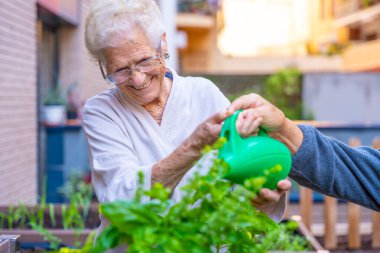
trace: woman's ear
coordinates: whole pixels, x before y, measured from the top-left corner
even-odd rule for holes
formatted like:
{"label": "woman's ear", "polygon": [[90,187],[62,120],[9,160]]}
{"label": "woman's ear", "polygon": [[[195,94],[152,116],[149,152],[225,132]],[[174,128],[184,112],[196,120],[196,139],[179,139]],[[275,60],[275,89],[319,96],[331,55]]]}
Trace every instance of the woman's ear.
{"label": "woman's ear", "polygon": [[161,48],[162,54],[165,58],[166,59],[170,58],[169,57],[167,43],[166,37],[166,33],[164,32],[161,36]]}
{"label": "woman's ear", "polygon": [[161,36],[161,47],[162,51],[166,51],[165,52],[167,51],[167,46],[166,33],[164,32]]}

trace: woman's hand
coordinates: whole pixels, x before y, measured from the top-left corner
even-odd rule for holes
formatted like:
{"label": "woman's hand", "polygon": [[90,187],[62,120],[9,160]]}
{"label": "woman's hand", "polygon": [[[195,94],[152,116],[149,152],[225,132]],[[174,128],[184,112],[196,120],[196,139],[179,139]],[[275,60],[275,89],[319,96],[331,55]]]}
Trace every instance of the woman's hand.
{"label": "woman's hand", "polygon": [[159,182],[165,186],[174,189],[178,183],[189,169],[193,166],[194,162],[201,156],[202,149],[207,145],[213,144],[219,136],[223,121],[234,112],[229,110],[227,111],[217,113],[209,118],[199,125],[189,137],[177,148],[169,155],[155,164],[152,170],[152,179],[151,177],[152,184]]}
{"label": "woman's hand", "polygon": [[234,112],[231,110],[227,110],[215,114],[206,120],[197,127],[191,135],[184,143],[188,148],[191,154],[195,154],[199,156],[202,150],[206,145],[210,145],[214,143],[219,137],[222,126],[223,121]]}
{"label": "woman's hand", "polygon": [[253,135],[257,135],[260,125],[272,137],[282,142],[287,146],[292,154],[296,153],[303,142],[303,134],[296,124],[286,118],[283,112],[272,104],[257,94],[252,93],[250,94],[242,96],[233,101],[228,111],[232,111],[241,109],[245,110],[239,114],[236,124],[237,130],[241,136],[245,137]]}
{"label": "woman's hand", "polygon": [[273,206],[277,206],[278,203],[281,197],[282,196],[291,189],[291,183],[289,180],[285,179],[278,182],[277,187],[277,189],[273,190],[268,189],[266,188],[261,190],[259,194],[256,198],[252,200],[253,205],[258,209],[263,211],[272,209]]}

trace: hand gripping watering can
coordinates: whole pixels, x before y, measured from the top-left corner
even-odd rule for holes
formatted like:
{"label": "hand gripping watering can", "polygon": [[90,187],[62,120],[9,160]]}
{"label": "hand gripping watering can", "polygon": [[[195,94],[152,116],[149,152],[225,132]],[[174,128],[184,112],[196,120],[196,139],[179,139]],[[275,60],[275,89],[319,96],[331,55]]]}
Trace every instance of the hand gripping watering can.
{"label": "hand gripping watering can", "polygon": [[225,137],[227,141],[222,148],[219,149],[219,158],[222,158],[229,165],[229,170],[225,176],[226,179],[238,184],[243,184],[245,179],[257,177],[265,176],[265,171],[270,170],[273,168],[282,168],[278,171],[269,173],[266,177],[267,179],[263,186],[264,188],[275,189],[278,182],[288,176],[292,164],[291,154],[288,148],[282,143],[268,136],[268,135],[264,130],[260,128],[257,136],[251,136],[246,138],[242,138],[237,131],[236,126],[236,122],[238,115],[242,110],[239,110],[225,120],[221,132],[220,136]]}

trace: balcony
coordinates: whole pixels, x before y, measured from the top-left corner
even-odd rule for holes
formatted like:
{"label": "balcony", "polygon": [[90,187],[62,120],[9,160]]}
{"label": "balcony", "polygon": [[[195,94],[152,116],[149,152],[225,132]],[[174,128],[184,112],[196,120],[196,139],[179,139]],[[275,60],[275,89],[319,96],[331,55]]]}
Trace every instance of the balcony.
{"label": "balcony", "polygon": [[367,22],[376,18],[380,15],[380,0],[339,0],[334,3],[334,18],[335,16],[334,26],[338,28],[340,27],[344,27],[362,23]]}
{"label": "balcony", "polygon": [[213,16],[207,15],[202,15],[194,13],[178,13],[177,18],[177,25],[178,29],[212,29],[215,25],[215,19]]}
{"label": "balcony", "polygon": [[373,52],[380,52],[380,39],[372,41],[366,42],[352,47],[346,50],[343,55],[344,69],[350,71],[380,71],[380,59],[377,53]]}
{"label": "balcony", "polygon": [[179,0],[178,3],[178,12],[181,13],[191,13],[201,15],[215,15],[218,10],[220,6],[220,4],[219,0]]}

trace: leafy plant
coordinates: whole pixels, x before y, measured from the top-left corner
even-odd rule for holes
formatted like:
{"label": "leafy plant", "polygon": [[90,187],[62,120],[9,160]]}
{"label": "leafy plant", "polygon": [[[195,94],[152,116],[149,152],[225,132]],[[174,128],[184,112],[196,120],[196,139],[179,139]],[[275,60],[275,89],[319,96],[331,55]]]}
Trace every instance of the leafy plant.
{"label": "leafy plant", "polygon": [[[100,212],[109,220],[110,224],[97,239],[93,252],[99,253],[123,244],[128,245],[128,253],[136,253],[153,252],[158,253],[185,252],[219,252],[223,250],[230,252],[264,252],[269,249],[271,245],[278,241],[277,236],[286,233],[265,214],[257,210],[252,206],[251,202],[266,181],[265,176],[246,180],[244,186],[235,186],[230,182],[222,179],[229,167],[222,161],[214,156],[214,164],[206,175],[195,174],[190,183],[182,188],[183,198],[177,203],[173,203],[170,199],[171,191],[157,183],[149,190],[144,190],[142,186],[143,180],[143,174],[139,173],[139,185],[134,199],[127,201],[118,201],[110,203],[105,203],[100,206]],[[298,239],[294,240],[290,236],[283,239],[277,250],[298,250],[301,244]],[[223,144],[223,140],[219,140],[215,146],[206,148],[206,152]],[[267,172],[274,173],[278,170],[278,165],[276,168]]]}
{"label": "leafy plant", "polygon": [[66,94],[60,85],[56,85],[52,88],[51,89],[48,94],[43,101],[44,105],[66,105]]}
{"label": "leafy plant", "polygon": [[17,221],[18,228],[25,228],[27,225],[27,219],[29,215],[29,212],[25,204],[19,204],[15,211],[14,212],[14,220]]}
{"label": "leafy plant", "polygon": [[32,222],[30,223],[33,229],[38,232],[42,235],[44,240],[49,242],[52,249],[58,249],[61,243],[61,240],[57,237],[42,226],[36,223]]}
{"label": "leafy plant", "polygon": [[287,117],[291,119],[302,119],[302,102],[301,79],[301,74],[299,70],[295,68],[289,68],[287,69],[283,69],[278,71],[266,79],[264,88],[263,89],[263,97],[275,105],[284,112]]}
{"label": "leafy plant", "polygon": [[[66,198],[70,200],[69,208],[64,210],[67,215],[63,216],[64,220],[64,224],[68,227],[72,226],[77,227],[84,227],[84,221],[87,219],[92,199],[94,194],[93,187],[90,183],[85,182],[83,178],[84,174],[81,172],[75,171],[70,174],[68,182],[59,190]],[[78,221],[79,218],[82,222],[83,220],[83,224]],[[80,214],[79,210],[83,211]]]}
{"label": "leafy plant", "polygon": [[49,206],[49,214],[52,225],[54,228],[56,225],[56,221],[55,216],[54,205],[50,203]]}
{"label": "leafy plant", "polygon": [[0,214],[0,228],[3,228],[5,226],[6,214],[2,212]]}

